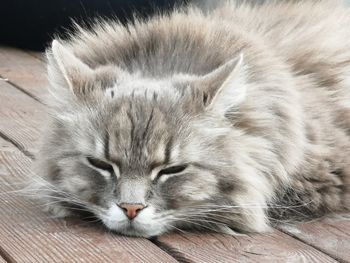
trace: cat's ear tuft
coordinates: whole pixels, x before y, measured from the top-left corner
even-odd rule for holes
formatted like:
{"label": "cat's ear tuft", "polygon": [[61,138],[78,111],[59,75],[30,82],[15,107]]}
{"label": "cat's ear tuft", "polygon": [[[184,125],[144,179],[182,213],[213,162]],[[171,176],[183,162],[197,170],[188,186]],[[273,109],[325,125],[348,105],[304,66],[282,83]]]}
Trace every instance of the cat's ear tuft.
{"label": "cat's ear tuft", "polygon": [[74,55],[69,49],[65,47],[58,41],[54,40],[52,43],[52,48],[47,54],[48,60],[49,62],[48,67],[48,71],[49,79],[52,85],[57,88],[65,88],[70,90],[76,95],[86,92],[84,90],[86,83],[93,74],[93,70],[87,65]]}
{"label": "cat's ear tuft", "polygon": [[246,99],[246,79],[244,67],[244,57],[242,53],[238,57],[227,62],[223,65],[211,72],[201,77],[195,81],[196,88],[201,89],[205,94],[203,101],[207,109],[224,116],[226,112],[232,108],[240,105]]}

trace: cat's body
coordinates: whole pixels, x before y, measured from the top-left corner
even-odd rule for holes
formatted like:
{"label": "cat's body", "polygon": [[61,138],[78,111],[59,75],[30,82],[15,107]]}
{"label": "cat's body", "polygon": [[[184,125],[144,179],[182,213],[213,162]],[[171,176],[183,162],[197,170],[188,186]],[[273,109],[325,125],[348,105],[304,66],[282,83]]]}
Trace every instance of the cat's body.
{"label": "cat's body", "polygon": [[128,235],[152,236],[180,227],[212,229],[228,232],[228,227],[245,231],[265,231],[276,221],[312,218],[349,208],[350,162],[350,17],[350,11],[339,5],[305,2],[297,4],[274,4],[253,8],[248,4],[235,7],[232,3],[206,14],[194,8],[125,27],[112,22],[106,22],[96,26],[92,32],[82,30],[63,46],[56,41],[48,55],[53,97],[50,102],[54,118],[45,138],[38,164],[40,174],[46,180],[35,183],[47,201],[64,201],[47,207],[57,215],[65,216],[71,211],[64,206],[73,203],[94,213],[109,228]]}

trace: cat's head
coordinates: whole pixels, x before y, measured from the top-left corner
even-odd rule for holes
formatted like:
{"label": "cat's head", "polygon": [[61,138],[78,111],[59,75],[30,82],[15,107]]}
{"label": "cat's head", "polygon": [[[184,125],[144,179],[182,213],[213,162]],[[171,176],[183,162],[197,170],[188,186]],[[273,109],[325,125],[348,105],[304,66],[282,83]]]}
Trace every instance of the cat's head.
{"label": "cat's head", "polygon": [[226,225],[242,227],[247,219],[240,216],[239,208],[233,213],[236,197],[238,204],[244,187],[240,178],[243,147],[240,143],[241,132],[233,128],[232,122],[227,118],[227,114],[234,111],[245,100],[244,69],[242,55],[228,62],[204,76],[198,76],[179,74],[162,79],[148,78],[137,72],[130,73],[113,64],[94,68],[90,67],[59,42],[55,41],[48,55],[49,61],[48,69],[52,96],[50,104],[54,121],[45,140],[41,155],[43,160],[40,169],[48,182],[47,193],[68,206],[89,210],[110,229],[126,235],[151,236],[182,227],[213,229],[224,229]]}

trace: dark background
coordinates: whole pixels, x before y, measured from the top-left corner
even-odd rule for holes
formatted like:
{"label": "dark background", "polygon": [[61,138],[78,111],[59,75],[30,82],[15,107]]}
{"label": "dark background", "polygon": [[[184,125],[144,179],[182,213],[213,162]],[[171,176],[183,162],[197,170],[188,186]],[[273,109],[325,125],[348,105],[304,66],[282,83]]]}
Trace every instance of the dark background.
{"label": "dark background", "polygon": [[176,5],[184,4],[187,0],[2,0],[0,4],[0,44],[10,45],[28,49],[41,50],[48,46],[54,34],[64,35],[64,32],[68,30],[72,27],[72,18],[79,23],[89,24],[96,17],[112,18],[116,17],[123,23],[133,18],[133,12],[139,16],[144,17],[151,16],[154,12],[171,10]]}

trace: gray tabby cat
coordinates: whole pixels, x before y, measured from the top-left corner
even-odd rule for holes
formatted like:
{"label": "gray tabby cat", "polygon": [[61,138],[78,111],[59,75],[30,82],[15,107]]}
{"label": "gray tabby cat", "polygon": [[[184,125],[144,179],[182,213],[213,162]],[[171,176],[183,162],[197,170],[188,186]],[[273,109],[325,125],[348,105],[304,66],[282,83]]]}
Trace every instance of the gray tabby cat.
{"label": "gray tabby cat", "polygon": [[122,234],[149,237],[180,228],[211,230],[229,233],[233,230],[263,232],[282,220],[302,220],[349,208],[350,160],[350,11],[339,4],[320,2],[304,1],[300,3],[273,3],[260,6],[225,4],[206,14],[198,8],[192,7],[125,26],[109,21],[97,23],[91,30],[78,29],[69,40],[54,40],[47,54],[51,96],[48,102],[52,118],[47,131],[43,136],[43,145],[37,160],[38,172],[41,179],[35,178],[32,187],[50,212],[57,216],[70,216],[80,210],[90,211],[108,228]]}

